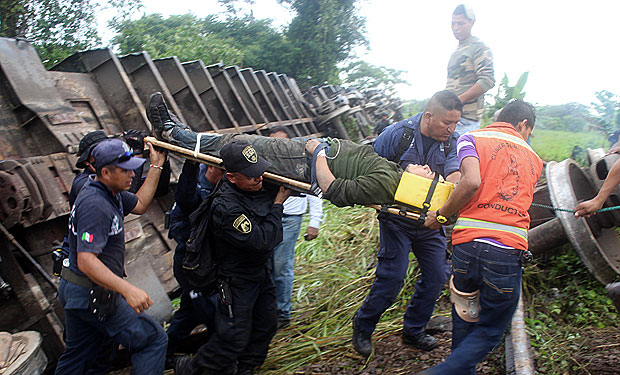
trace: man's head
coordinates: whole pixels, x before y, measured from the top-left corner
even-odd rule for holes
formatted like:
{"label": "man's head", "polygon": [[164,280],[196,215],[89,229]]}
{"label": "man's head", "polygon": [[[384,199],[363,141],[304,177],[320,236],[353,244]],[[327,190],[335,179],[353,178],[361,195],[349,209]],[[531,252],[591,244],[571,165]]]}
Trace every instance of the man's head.
{"label": "man's head", "polygon": [[448,140],[454,131],[460,118],[463,106],[457,95],[447,90],[443,90],[434,94],[429,101],[425,109],[421,122],[421,128],[422,134],[437,141],[443,142]]}
{"label": "man's head", "polygon": [[291,133],[290,135],[290,130],[285,127],[281,126],[275,126],[270,129],[269,137],[276,138],[292,138]]}
{"label": "man's head", "polygon": [[91,165],[92,161],[91,153],[93,148],[100,142],[104,140],[108,139],[106,133],[100,130],[87,133],[79,142],[77,156],[78,154],[78,159],[76,163],[76,168],[85,168],[89,167],[94,170]]}
{"label": "man's head", "polygon": [[102,141],[93,148],[92,153],[93,161],[96,168],[97,180],[105,184],[115,194],[123,190],[127,190],[131,187],[132,179],[134,176],[134,170],[142,166],[146,159],[133,156],[130,147],[124,142],[119,139],[109,139]]}
{"label": "man's head", "polygon": [[520,99],[513,99],[502,109],[497,118],[497,122],[504,122],[509,123],[522,135],[523,139],[528,139],[534,127],[536,118],[534,106]]}
{"label": "man's head", "polygon": [[224,165],[226,169],[226,176],[229,181],[237,186],[240,190],[251,192],[259,191],[262,187],[262,174],[272,165],[257,154],[253,146],[246,142],[240,141],[233,141],[223,146],[220,151],[220,155],[223,160]]}
{"label": "man's head", "polygon": [[471,30],[475,22],[475,16],[472,9],[464,4],[459,4],[455,9],[452,15],[452,21],[451,25],[452,31],[454,35],[457,40],[462,41],[468,39],[471,35]]}
{"label": "man's head", "polygon": [[223,176],[225,172],[223,169],[217,167],[209,166],[202,164],[200,170],[204,172],[204,175],[211,185],[214,186],[220,181]]}

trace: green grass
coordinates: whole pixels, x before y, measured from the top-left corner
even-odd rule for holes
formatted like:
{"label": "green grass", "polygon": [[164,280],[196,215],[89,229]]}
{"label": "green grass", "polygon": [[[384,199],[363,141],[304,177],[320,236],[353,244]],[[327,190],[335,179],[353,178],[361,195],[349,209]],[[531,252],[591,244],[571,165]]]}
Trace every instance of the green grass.
{"label": "green grass", "polygon": [[579,146],[584,152],[578,152],[578,159],[584,158],[584,153],[587,148],[601,148],[608,149],[609,143],[604,135],[598,132],[574,132],[538,129],[535,128],[532,134],[531,141],[532,148],[536,151],[541,158],[546,161],[561,161],[571,157],[575,146]]}
{"label": "green grass", "polygon": [[[362,207],[340,208],[326,203],[324,209],[324,220],[320,230],[320,235],[316,240],[298,242],[296,250],[295,276],[293,296],[293,321],[290,328],[278,333],[272,341],[268,358],[261,369],[261,374],[289,374],[303,366],[319,362],[333,362],[346,357],[355,357],[360,368],[348,370],[353,373],[362,368],[364,363],[358,355],[353,353],[351,345],[351,320],[365,298],[374,278],[374,265],[378,243],[378,222],[374,210]],[[375,337],[379,338],[390,334],[402,328],[402,314],[413,291],[414,275],[418,269],[412,265],[402,291],[394,305],[385,312],[377,328]]]}

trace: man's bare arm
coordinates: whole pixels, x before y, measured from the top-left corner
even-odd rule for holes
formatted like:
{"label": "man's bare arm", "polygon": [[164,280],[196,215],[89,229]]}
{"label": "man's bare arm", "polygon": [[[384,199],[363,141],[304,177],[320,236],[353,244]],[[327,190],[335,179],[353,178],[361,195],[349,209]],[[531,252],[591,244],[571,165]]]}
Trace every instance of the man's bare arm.
{"label": "man's bare arm", "polygon": [[166,159],[166,151],[158,151],[152,144],[148,143],[150,150],[150,164],[151,164],[157,167],[151,167],[147,173],[147,177],[140,188],[136,193],[138,200],[137,204],[131,212],[140,215],[145,213],[153,198],[157,189],[158,182],[162,172],[162,168]]}
{"label": "man's bare arm", "polygon": [[476,83],[466,91],[457,97],[459,98],[459,99],[462,103],[466,103],[472,100],[476,99],[485,93],[485,90],[477,83]]}
{"label": "man's bare arm", "polygon": [[[474,197],[479,188],[481,182],[480,171],[480,164],[478,159],[474,157],[466,157],[461,163],[461,177],[459,182],[455,189],[446,202],[440,209],[441,215],[447,217],[454,215]],[[425,226],[432,229],[438,229],[442,226],[436,219],[436,211],[428,211],[425,221]]]}
{"label": "man's bare arm", "polygon": [[98,285],[118,293],[124,296],[130,306],[138,313],[148,309],[153,303],[148,294],[143,290],[129,283],[115,274],[101,262],[94,253],[86,252],[78,252],[77,257],[78,268],[92,281]]}

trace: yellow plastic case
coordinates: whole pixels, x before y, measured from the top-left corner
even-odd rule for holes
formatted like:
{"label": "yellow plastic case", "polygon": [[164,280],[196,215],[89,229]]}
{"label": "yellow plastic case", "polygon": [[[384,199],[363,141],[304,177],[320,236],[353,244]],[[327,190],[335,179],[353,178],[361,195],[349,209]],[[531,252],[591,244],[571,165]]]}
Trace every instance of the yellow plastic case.
{"label": "yellow plastic case", "polygon": [[[429,189],[433,180],[426,178],[407,172],[403,172],[402,176],[395,194],[395,201],[398,203],[414,209],[422,210]],[[445,203],[454,189],[455,185],[449,182],[437,182],[434,192],[431,199],[429,211],[437,210]]]}

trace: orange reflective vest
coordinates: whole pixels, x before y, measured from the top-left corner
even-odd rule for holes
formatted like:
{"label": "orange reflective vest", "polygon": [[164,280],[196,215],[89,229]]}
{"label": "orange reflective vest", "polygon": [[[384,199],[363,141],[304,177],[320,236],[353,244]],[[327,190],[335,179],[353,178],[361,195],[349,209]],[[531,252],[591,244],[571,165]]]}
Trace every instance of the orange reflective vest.
{"label": "orange reflective vest", "polygon": [[534,187],[540,176],[543,165],[542,161],[511,124],[498,122],[481,129],[470,132],[474,137],[476,151],[479,157],[481,180],[481,184],[475,196],[460,212],[454,228],[452,243],[459,244],[472,241],[479,238],[491,238],[508,246],[524,250],[528,249],[528,233],[530,222],[528,211],[533,199]]}

